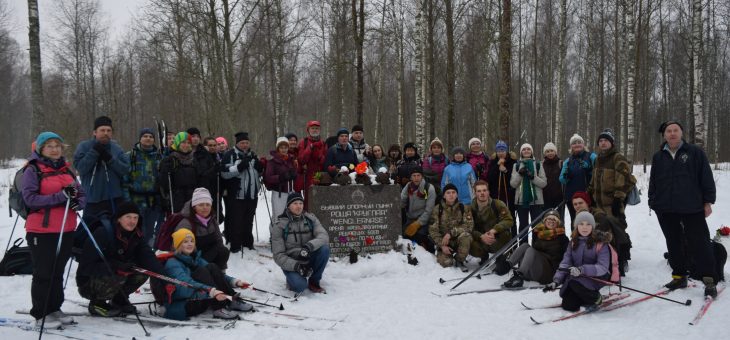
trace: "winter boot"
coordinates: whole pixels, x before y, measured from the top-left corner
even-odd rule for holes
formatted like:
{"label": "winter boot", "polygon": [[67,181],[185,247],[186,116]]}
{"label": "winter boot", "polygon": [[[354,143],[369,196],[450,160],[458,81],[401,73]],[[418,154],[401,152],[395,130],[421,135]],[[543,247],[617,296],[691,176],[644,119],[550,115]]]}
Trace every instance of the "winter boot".
{"label": "winter boot", "polygon": [[707,296],[712,297],[713,299],[717,297],[717,292],[716,283],[713,277],[703,277],[703,282],[705,285],[704,295]]}
{"label": "winter boot", "polygon": [[589,311],[594,311],[600,308],[600,307],[603,302],[603,296],[599,294],[598,298],[595,303],[586,307],[586,310]]}
{"label": "winter boot", "polygon": [[480,260],[479,265],[482,266],[489,260],[489,253],[485,253],[485,254]]}
{"label": "winter boot", "polygon": [[311,281],[310,281],[308,285],[308,289],[314,293],[319,293],[326,294],[326,290],[325,289],[321,287],[319,283],[315,283]]}
{"label": "winter boot", "polygon": [[37,319],[35,322],[35,327],[40,330],[42,323],[44,328],[45,329],[60,329],[62,328],[62,324],[60,320],[53,318],[50,314],[46,316],[46,319],[44,325],[43,323],[43,319]]}
{"label": "winter boot", "polygon": [[498,256],[496,260],[495,265],[493,272],[498,275],[501,276],[507,274],[512,268],[512,267],[503,255]]}
{"label": "winter boot", "polygon": [[687,278],[686,276],[674,275],[672,275],[672,281],[671,281],[664,286],[670,290],[673,290],[681,288],[686,288],[688,283]]}
{"label": "winter boot", "polygon": [[515,270],[514,271],[513,276],[507,281],[501,285],[505,288],[518,288],[523,286],[524,280],[522,275],[519,271]]}
{"label": "winter boot", "polygon": [[103,300],[91,300],[88,306],[88,311],[92,316],[109,317],[116,317],[120,315],[121,311],[117,308],[107,303]]}
{"label": "winter boot", "polygon": [[126,296],[121,295],[121,293],[117,293],[119,294],[115,295],[111,302],[111,306],[119,310],[121,314],[126,315],[131,315],[136,314],[137,311],[135,306],[131,304]]}
{"label": "winter boot", "polygon": [[230,311],[224,308],[222,308],[214,311],[213,312],[213,317],[215,318],[227,320],[238,320],[239,318],[238,314],[232,311]]}
{"label": "winter boot", "polygon": [[76,324],[74,318],[66,314],[59,310],[57,311],[49,314],[49,316],[51,316],[62,323],[64,325],[69,325]]}
{"label": "winter boot", "polygon": [[243,301],[235,299],[231,301],[227,307],[230,310],[244,312],[252,312],[254,311],[254,307],[250,304],[247,303]]}

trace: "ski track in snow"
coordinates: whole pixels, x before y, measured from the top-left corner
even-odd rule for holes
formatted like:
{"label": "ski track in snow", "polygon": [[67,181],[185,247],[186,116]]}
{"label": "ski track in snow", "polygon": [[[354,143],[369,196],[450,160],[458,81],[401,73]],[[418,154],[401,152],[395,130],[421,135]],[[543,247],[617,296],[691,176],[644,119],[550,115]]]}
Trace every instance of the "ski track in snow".
{"label": "ski track in snow", "polygon": [[[437,280],[464,276],[462,272],[454,268],[443,269],[436,263],[435,258],[420,248],[415,253],[419,261],[419,266],[409,266],[401,253],[374,254],[351,265],[347,261],[329,262],[321,284],[328,290],[326,295],[305,294],[295,302],[274,298],[267,300],[271,304],[284,303],[286,313],[310,315],[334,319],[347,318],[330,330],[307,331],[295,328],[275,328],[239,321],[233,329],[212,328],[162,328],[146,325],[153,335],[148,339],[211,339],[216,337],[266,339],[302,338],[343,339],[393,338],[398,339],[475,339],[479,338],[514,339],[603,339],[609,337],[619,339],[680,339],[724,338],[729,335],[726,318],[730,313],[730,300],[722,296],[714,303],[701,323],[695,327],[688,325],[701,305],[703,285],[671,293],[667,297],[681,301],[692,299],[692,306],[686,307],[657,299],[652,299],[633,306],[606,313],[599,312],[556,324],[534,326],[528,317],[533,316],[542,320],[565,314],[561,309],[527,311],[520,304],[520,300],[535,305],[559,302],[558,292],[549,293],[533,290],[441,297],[433,295],[446,293],[455,282],[440,285]],[[642,203],[628,208],[629,230],[633,243],[631,269],[622,284],[646,291],[655,291],[670,279],[671,270],[662,256],[666,249],[665,242],[654,213],[650,217],[647,202],[648,174],[644,174],[640,165],[633,170],[642,191]],[[283,274],[271,259],[246,251],[242,259],[239,254],[231,255],[228,274],[252,282],[259,288],[286,294]],[[31,276],[0,277],[0,316],[31,320],[30,316],[14,314],[16,309],[31,308],[30,291]],[[730,174],[727,164],[723,164],[724,170],[714,171],[718,192],[713,214],[708,220],[711,235],[720,225],[730,225]],[[104,339],[103,335],[93,335],[94,329],[146,339],[139,325],[94,318],[82,318],[80,327],[89,331],[89,339]],[[259,320],[318,328],[329,328],[334,322],[319,320],[298,321],[260,313],[243,317]],[[497,287],[510,277],[491,275],[467,281],[455,291]],[[13,175],[23,161],[14,161],[15,169],[0,169],[0,211],[7,211],[7,193]],[[262,196],[257,209],[258,243],[267,243],[269,239],[267,208]],[[39,334],[0,326],[1,339],[35,339]],[[0,244],[5,246],[15,219],[3,214],[0,218]],[[81,300],[74,279],[77,265],[74,261],[65,294],[70,299]],[[64,311],[82,312],[86,309],[67,301],[63,306]],[[267,295],[248,290],[243,293],[266,303]],[[132,294],[132,302],[152,300],[150,294]],[[21,218],[13,238],[24,237],[23,222]],[[257,252],[270,255],[269,248],[260,247]],[[63,339],[58,336],[46,334],[45,339]],[[147,313],[147,306],[140,306],[140,311]],[[632,292],[632,298],[641,296]]]}

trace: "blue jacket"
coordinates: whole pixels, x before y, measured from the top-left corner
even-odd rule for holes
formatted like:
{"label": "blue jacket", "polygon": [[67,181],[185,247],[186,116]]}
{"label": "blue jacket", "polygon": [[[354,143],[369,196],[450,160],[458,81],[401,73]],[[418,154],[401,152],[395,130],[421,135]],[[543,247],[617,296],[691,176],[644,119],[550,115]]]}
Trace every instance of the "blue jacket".
{"label": "blue jacket", "polygon": [[457,187],[458,193],[458,201],[465,205],[470,205],[472,200],[472,191],[471,189],[476,181],[476,176],[471,165],[465,161],[458,163],[452,160],[452,162],[445,168],[441,182],[441,187],[442,191],[447,184],[452,183]]}
{"label": "blue jacket", "polygon": [[[172,295],[172,304],[165,303],[165,318],[180,320],[187,320],[188,317],[185,311],[185,305],[188,300],[192,300],[205,299],[209,298],[208,291],[213,287],[199,282],[193,279],[191,267],[204,267],[208,265],[207,261],[203,259],[200,251],[197,251],[191,255],[186,255],[178,253],[167,261],[165,265],[165,272],[167,276],[191,284],[194,288],[187,287],[179,285],[175,285],[175,289]],[[226,280],[232,283],[235,282],[235,278],[225,275]]]}
{"label": "blue jacket", "polygon": [[583,150],[580,154],[576,155],[571,154],[568,158],[564,160],[559,177],[559,182],[565,186],[564,190],[565,198],[569,200],[571,199],[575,192],[586,191],[591,181],[593,168],[597,155]]}
{"label": "blue jacket", "polygon": [[337,172],[341,166],[347,166],[349,170],[349,165],[352,164],[353,166],[358,164],[358,158],[351,144],[348,143],[346,146],[348,148],[344,149],[339,145],[341,144],[336,144],[328,149],[324,165],[324,169],[327,170],[329,166],[333,166],[337,167]]}
{"label": "blue jacket", "polygon": [[74,166],[77,170],[81,178],[81,185],[87,195],[87,203],[96,203],[112,199],[118,198],[123,196],[122,185],[122,179],[130,170],[130,161],[120,146],[113,141],[105,146],[112,156],[111,160],[105,164],[99,160],[99,155],[93,148],[96,143],[94,137],[79,144],[74,154]]}

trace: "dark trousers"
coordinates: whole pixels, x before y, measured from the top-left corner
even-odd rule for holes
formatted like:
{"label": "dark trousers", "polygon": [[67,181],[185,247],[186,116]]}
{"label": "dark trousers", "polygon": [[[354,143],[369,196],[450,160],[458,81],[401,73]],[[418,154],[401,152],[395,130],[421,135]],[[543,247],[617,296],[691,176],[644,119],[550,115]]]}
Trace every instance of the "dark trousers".
{"label": "dark trousers", "polygon": [[589,289],[585,287],[576,280],[570,280],[567,287],[564,291],[562,302],[561,305],[564,310],[574,312],[579,310],[581,306],[594,304],[598,301],[600,294],[598,291]]}
{"label": "dark trousers", "polygon": [[[530,218],[533,222],[543,211],[542,205],[531,205],[528,207],[523,207],[521,206],[517,207],[517,212],[519,220],[519,228],[518,233],[525,229],[530,224]],[[525,234],[524,236],[520,238],[519,243],[527,242],[529,234]]]}
{"label": "dark trousers", "polygon": [[228,199],[226,219],[225,224],[225,230],[224,234],[231,245],[230,250],[235,253],[243,247],[253,249],[254,239],[252,232],[253,228],[253,221],[256,210],[258,199]]}
{"label": "dark trousers", "polygon": [[[194,280],[207,285],[212,286],[228,295],[234,296],[235,292],[219,267],[213,263],[209,263],[206,267],[198,267],[191,275]],[[209,308],[216,309],[224,308],[227,304],[227,300],[222,301],[218,301],[214,299],[206,299],[202,300],[195,300],[187,301],[185,307],[187,317],[198,315],[204,312]]]}
{"label": "dark trousers", "polygon": [[219,268],[223,270],[227,269],[227,262],[230,256],[230,252],[222,243],[217,243],[207,249],[201,249],[202,253],[202,256],[207,262],[216,264]]}
{"label": "dark trousers", "polygon": [[563,223],[566,228],[566,235],[571,235],[572,231],[572,226],[574,219],[575,221],[576,212],[572,204],[572,201],[566,203],[571,220],[568,224],[567,221],[563,220]]}
{"label": "dark trousers", "polygon": [[705,219],[704,212],[689,214],[667,213],[657,213],[658,220],[665,237],[669,256],[669,263],[672,269],[672,275],[687,276],[686,260],[688,255],[685,252],[683,243],[685,239],[687,248],[693,257],[696,271],[701,277],[712,277],[717,281],[717,275],[715,272],[715,260],[708,227]]}
{"label": "dark trousers", "polygon": [[324,245],[312,253],[311,254],[309,260],[309,264],[314,272],[312,274],[308,279],[297,272],[283,270],[286,278],[286,281],[289,286],[290,290],[294,291],[298,293],[303,291],[308,287],[308,283],[319,285],[325,268],[329,260],[330,253],[330,249],[328,245]]}
{"label": "dark trousers", "polygon": [[111,300],[114,304],[121,305],[126,305],[130,302],[128,296],[141,287],[147,280],[148,276],[138,273],[127,275],[108,275],[93,277],[84,282],[80,283],[78,289],[81,296],[92,301],[104,301]]}
{"label": "dark trousers", "polygon": [[[45,309],[46,315],[59,310],[64,301],[63,282],[63,275],[65,266],[70,257],[73,240],[73,232],[67,232],[63,234],[63,238],[58,259],[55,254],[60,233],[54,233],[43,234],[39,233],[28,233],[25,237],[30,248],[33,267],[33,271],[31,287],[31,294],[32,306],[30,313],[34,318],[39,319],[43,318]],[[55,271],[53,271],[54,259],[56,263]]]}

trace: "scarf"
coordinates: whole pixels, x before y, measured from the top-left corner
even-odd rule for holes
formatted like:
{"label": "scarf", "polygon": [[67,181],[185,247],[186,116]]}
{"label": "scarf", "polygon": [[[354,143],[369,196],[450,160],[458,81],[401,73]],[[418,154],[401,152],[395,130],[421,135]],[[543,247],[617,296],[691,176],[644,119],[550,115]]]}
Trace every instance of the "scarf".
{"label": "scarf", "polygon": [[209,222],[211,218],[209,215],[207,218],[202,216],[198,214],[196,214],[196,218],[197,218],[199,222],[201,222],[203,226],[207,228],[208,226],[208,222]]}
{"label": "scarf", "polygon": [[565,234],[565,229],[562,225],[555,228],[551,229],[547,227],[544,223],[541,223],[533,229],[533,233],[541,240],[553,240],[559,236]]}
{"label": "scarf", "polygon": [[[530,204],[534,201],[534,189],[531,182],[530,178],[528,176],[524,176],[522,182],[522,208],[529,208]],[[522,161],[528,172],[536,175],[535,172],[535,159],[527,159]]]}
{"label": "scarf", "polygon": [[408,195],[411,196],[416,192],[416,196],[422,199],[428,198],[427,197],[427,192],[424,188],[424,190],[419,190],[420,185],[416,185],[415,183],[411,182],[408,186]]}
{"label": "scarf", "polygon": [[183,165],[188,166],[192,165],[194,159],[193,156],[193,152],[183,153],[179,151],[174,151],[171,155],[174,159],[178,161],[178,163]]}

